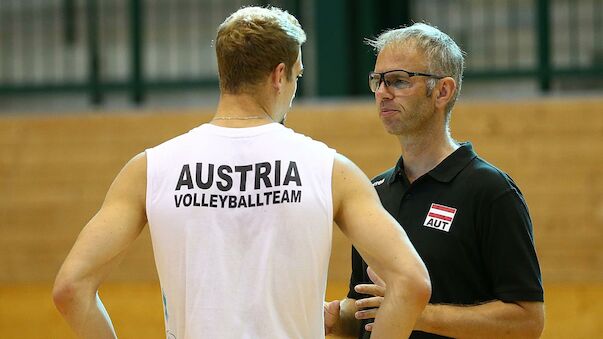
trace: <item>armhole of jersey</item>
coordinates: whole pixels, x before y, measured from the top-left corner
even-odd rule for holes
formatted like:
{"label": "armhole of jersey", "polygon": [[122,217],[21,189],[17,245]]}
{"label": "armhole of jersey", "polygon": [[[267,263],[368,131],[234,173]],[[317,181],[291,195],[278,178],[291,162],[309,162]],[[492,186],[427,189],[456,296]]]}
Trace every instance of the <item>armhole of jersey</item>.
{"label": "armhole of jersey", "polygon": [[328,203],[327,210],[330,223],[331,227],[330,228],[330,235],[332,240],[333,232],[334,214],[333,207],[334,209],[333,198],[333,171],[335,159],[336,151],[337,150],[329,148],[328,151],[328,172],[327,178],[328,182],[328,186],[327,199]]}
{"label": "armhole of jersey", "polygon": [[145,149],[146,161],[146,187],[145,206],[147,221],[150,226],[151,222],[150,209],[152,204],[151,199],[153,195],[153,171],[152,173],[153,168],[152,163],[154,159],[153,156],[153,149]]}

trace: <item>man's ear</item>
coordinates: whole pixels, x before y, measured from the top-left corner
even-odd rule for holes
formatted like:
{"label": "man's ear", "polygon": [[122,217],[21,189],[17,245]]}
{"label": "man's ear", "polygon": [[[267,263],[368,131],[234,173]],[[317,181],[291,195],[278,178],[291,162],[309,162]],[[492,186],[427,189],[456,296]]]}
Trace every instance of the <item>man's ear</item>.
{"label": "man's ear", "polygon": [[271,74],[270,78],[272,86],[278,91],[280,92],[280,90],[283,84],[286,80],[286,67],[284,63],[279,63],[274,69]]}
{"label": "man's ear", "polygon": [[437,107],[445,108],[447,105],[453,98],[456,92],[456,83],[454,79],[450,77],[447,77],[440,79],[436,87],[434,92],[435,96],[436,104]]}

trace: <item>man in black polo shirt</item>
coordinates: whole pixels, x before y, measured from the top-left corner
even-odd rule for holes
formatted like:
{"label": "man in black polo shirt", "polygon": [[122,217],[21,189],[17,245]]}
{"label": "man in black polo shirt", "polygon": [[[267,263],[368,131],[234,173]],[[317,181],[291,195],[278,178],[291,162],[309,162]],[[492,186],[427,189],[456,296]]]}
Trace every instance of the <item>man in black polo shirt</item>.
{"label": "man in black polo shirt", "polygon": [[[510,177],[478,156],[470,143],[459,143],[452,139],[449,130],[450,113],[460,91],[464,61],[462,51],[449,36],[429,25],[417,24],[410,27],[387,31],[369,43],[378,53],[375,69],[369,76],[369,85],[375,95],[379,116],[388,133],[398,136],[403,153],[396,166],[376,177],[373,182],[384,206],[401,224],[428,268],[432,285],[432,294],[430,302],[417,322],[411,338],[469,337],[482,338],[511,338],[540,337],[544,324],[543,291],[539,266],[534,247],[532,225],[525,201],[519,189]],[[385,286],[373,272],[367,273],[367,266],[357,251],[352,249],[352,272],[349,292],[346,299],[325,304],[325,328],[327,333],[345,334],[368,338],[371,325],[386,290]]]}

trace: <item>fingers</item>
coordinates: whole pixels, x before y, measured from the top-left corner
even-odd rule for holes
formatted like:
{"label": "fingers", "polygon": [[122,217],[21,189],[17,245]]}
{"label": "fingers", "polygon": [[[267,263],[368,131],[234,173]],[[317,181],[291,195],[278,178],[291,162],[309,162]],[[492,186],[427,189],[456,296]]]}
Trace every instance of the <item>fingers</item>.
{"label": "fingers", "polygon": [[375,323],[369,323],[365,325],[365,330],[370,332],[370,330],[371,332],[373,328],[373,324]]}
{"label": "fingers", "polygon": [[367,294],[375,296],[384,296],[385,292],[385,287],[376,285],[374,284],[360,284],[355,286],[355,291],[362,294]]}
{"label": "fingers", "polygon": [[368,298],[362,299],[356,301],[355,303],[358,309],[363,309],[356,312],[355,314],[355,318],[360,320],[365,319],[370,319],[375,318],[377,312],[383,300],[383,297],[372,297]]}
{"label": "fingers", "polygon": [[356,301],[355,304],[356,305],[358,309],[380,307],[381,304],[384,298],[382,297],[372,297],[368,298],[362,299]]}
{"label": "fingers", "polygon": [[328,302],[329,303],[325,302],[324,305],[324,312],[334,316],[339,316],[340,308],[340,300],[334,300],[336,301]]}
{"label": "fingers", "polygon": [[377,285],[382,287],[386,287],[385,281],[374,271],[373,271],[371,267],[368,267],[367,269],[367,273],[371,281],[375,283]]}
{"label": "fingers", "polygon": [[324,330],[326,336],[331,333],[335,324],[339,321],[340,303],[339,299],[331,302],[323,302],[324,318]]}
{"label": "fingers", "polygon": [[367,319],[374,319],[378,310],[377,308],[372,308],[370,309],[362,310],[355,312],[355,318],[360,320]]}

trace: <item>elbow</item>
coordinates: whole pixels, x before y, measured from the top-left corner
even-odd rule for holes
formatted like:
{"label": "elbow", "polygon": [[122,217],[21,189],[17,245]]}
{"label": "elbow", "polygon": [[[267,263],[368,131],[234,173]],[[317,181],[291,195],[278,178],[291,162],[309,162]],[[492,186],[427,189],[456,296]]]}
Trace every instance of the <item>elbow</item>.
{"label": "elbow", "polygon": [[531,338],[540,338],[543,332],[545,324],[545,321],[544,312],[543,312],[534,316],[527,329],[526,337]]}
{"label": "elbow", "polygon": [[57,279],[53,287],[52,294],[53,303],[60,313],[64,314],[68,312],[69,306],[72,304],[76,294],[75,289],[73,284],[63,280],[62,281]]}
{"label": "elbow", "polygon": [[424,265],[420,265],[413,273],[409,278],[408,284],[412,286],[413,293],[416,297],[418,302],[424,307],[429,301],[431,297],[432,289],[431,282],[428,271]]}
{"label": "elbow", "polygon": [[544,304],[541,302],[530,302],[526,303],[519,303],[519,306],[523,308],[524,312],[522,316],[523,321],[522,326],[518,326],[518,329],[521,329],[521,333],[517,335],[519,335],[523,338],[540,338],[543,332],[545,324],[545,317]]}
{"label": "elbow", "polygon": [[536,339],[540,338],[544,329],[544,321],[539,322],[532,321],[529,325],[524,328],[523,336],[522,334],[521,337],[523,338],[532,338]]}
{"label": "elbow", "polygon": [[423,309],[429,301],[431,297],[431,292],[432,292],[430,279],[426,271],[424,272],[418,271],[411,274],[406,274],[398,280],[398,285],[408,299],[412,300],[412,303],[418,308]]}
{"label": "elbow", "polygon": [[425,274],[419,274],[414,278],[412,282],[414,293],[417,298],[417,302],[421,304],[424,307],[429,301],[431,297],[432,289],[430,280],[429,276],[425,270]]}
{"label": "elbow", "polygon": [[535,329],[531,331],[530,336],[532,338],[536,339],[540,338],[543,332],[544,328],[544,321],[541,326],[534,328]]}
{"label": "elbow", "polygon": [[75,306],[82,297],[88,294],[87,291],[86,284],[73,278],[67,277],[69,276],[59,274],[55,281],[52,292],[52,298],[55,306],[61,314],[68,314]]}

